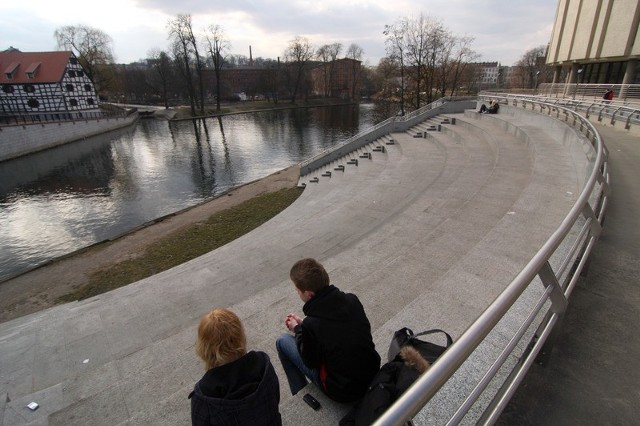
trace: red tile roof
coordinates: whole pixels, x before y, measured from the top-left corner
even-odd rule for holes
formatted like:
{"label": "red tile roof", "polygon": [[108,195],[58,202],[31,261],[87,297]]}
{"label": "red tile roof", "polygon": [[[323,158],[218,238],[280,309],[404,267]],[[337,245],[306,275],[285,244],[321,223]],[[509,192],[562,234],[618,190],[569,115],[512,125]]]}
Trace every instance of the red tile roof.
{"label": "red tile roof", "polygon": [[[68,51],[42,52],[0,52],[0,84],[29,84],[56,83],[61,81],[64,76],[65,70],[72,52]],[[8,79],[6,73],[11,71],[15,64],[19,64],[12,77],[12,79]],[[35,68],[35,74],[32,79],[28,77],[27,73],[33,73]]]}

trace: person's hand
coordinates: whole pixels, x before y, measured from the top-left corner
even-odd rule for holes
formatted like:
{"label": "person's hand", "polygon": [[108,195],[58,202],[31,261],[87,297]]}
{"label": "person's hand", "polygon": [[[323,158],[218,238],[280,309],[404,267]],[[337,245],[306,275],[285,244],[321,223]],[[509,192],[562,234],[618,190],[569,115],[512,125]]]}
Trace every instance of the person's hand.
{"label": "person's hand", "polygon": [[286,326],[288,330],[293,331],[294,329],[297,325],[302,323],[302,320],[298,315],[291,313],[286,316],[285,321],[285,326]]}

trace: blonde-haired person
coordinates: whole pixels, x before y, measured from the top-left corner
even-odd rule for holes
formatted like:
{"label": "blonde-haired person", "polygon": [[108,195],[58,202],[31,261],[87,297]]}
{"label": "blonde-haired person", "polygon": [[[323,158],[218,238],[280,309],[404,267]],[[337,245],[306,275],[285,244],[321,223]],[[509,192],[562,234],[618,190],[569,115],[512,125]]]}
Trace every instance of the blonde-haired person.
{"label": "blonde-haired person", "polygon": [[278,378],[267,354],[260,351],[247,351],[245,332],[239,317],[228,309],[218,308],[209,312],[202,317],[199,324],[195,349],[198,356],[204,361],[206,372],[189,396],[191,400],[191,417],[193,425],[281,425],[281,417],[278,407],[280,399]]}

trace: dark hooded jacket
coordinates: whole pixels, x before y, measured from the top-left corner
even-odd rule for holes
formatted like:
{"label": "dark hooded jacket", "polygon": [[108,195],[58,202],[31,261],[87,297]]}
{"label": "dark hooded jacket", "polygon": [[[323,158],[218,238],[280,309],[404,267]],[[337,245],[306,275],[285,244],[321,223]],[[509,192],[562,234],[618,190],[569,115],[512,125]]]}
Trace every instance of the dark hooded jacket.
{"label": "dark hooded jacket", "polygon": [[341,402],[352,402],[362,397],[380,367],[380,357],[375,348],[371,334],[371,327],[362,305],[355,295],[343,292],[331,285],[318,292],[303,307],[303,311],[306,316],[301,325],[296,326],[295,331],[297,347],[305,364],[309,367],[320,371],[320,379],[325,393],[334,400]]}
{"label": "dark hooded jacket", "polygon": [[189,397],[191,401],[191,416],[193,425],[281,425],[281,417],[278,407],[280,398],[278,378],[267,354],[259,351],[250,351],[236,361],[208,370],[202,378],[195,386]]}

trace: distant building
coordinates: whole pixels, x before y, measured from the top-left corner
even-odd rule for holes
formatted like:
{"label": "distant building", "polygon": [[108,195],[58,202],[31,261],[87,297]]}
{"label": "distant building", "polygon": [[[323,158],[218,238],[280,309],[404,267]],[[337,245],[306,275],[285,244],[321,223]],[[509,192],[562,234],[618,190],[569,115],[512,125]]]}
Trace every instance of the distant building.
{"label": "distant building", "polygon": [[499,71],[500,67],[499,62],[486,62],[476,64],[480,81],[484,85],[490,86],[494,86],[498,84]]}
{"label": "distant building", "polygon": [[[285,90],[290,85],[291,73],[286,70],[292,65],[285,63],[279,64],[273,63],[267,66],[245,66],[221,69],[221,97],[225,99],[238,98],[240,93],[245,93],[250,100],[256,97],[273,97]],[[359,94],[361,84],[360,69],[360,61],[345,58],[327,63],[309,62],[306,67],[307,75],[304,84],[305,90],[309,95],[318,97],[327,96],[344,98],[350,98],[352,93]],[[206,82],[207,91],[212,95],[216,84],[216,78],[214,70],[210,68],[203,70],[203,77]]]}
{"label": "distant building", "polygon": [[[221,99],[240,99],[240,93],[244,93],[251,98],[266,91],[270,91],[266,82],[269,81],[269,75],[273,74],[276,75],[274,71],[267,68],[248,66],[233,68],[223,68],[220,70],[221,78]],[[203,70],[203,77],[207,83],[208,90],[212,96],[216,85],[216,78],[214,70],[210,68]]]}
{"label": "distant building", "polygon": [[361,61],[348,58],[338,59],[339,60],[319,64],[310,69],[311,87],[311,93],[315,96],[321,96],[338,97],[344,99],[350,99],[355,92],[357,98],[362,84],[361,69]]}
{"label": "distant building", "polygon": [[553,83],[587,83],[632,84],[640,83],[640,69],[637,65],[640,58],[640,34],[639,30],[640,16],[640,3],[636,0],[559,0],[553,31],[548,51],[547,64],[554,67]]}
{"label": "distant building", "polygon": [[479,63],[473,63],[469,64],[473,67],[474,72],[472,85],[480,90],[490,88],[494,88],[502,85],[503,82],[501,69],[504,68],[497,62],[483,62]]}
{"label": "distant building", "polygon": [[37,52],[24,53],[14,49],[10,49],[0,53],[0,114],[5,117],[21,115],[38,115],[47,114],[54,118],[76,118],[83,117],[83,113],[99,111],[97,94],[93,83],[86,73],[76,57],[71,51]]}

